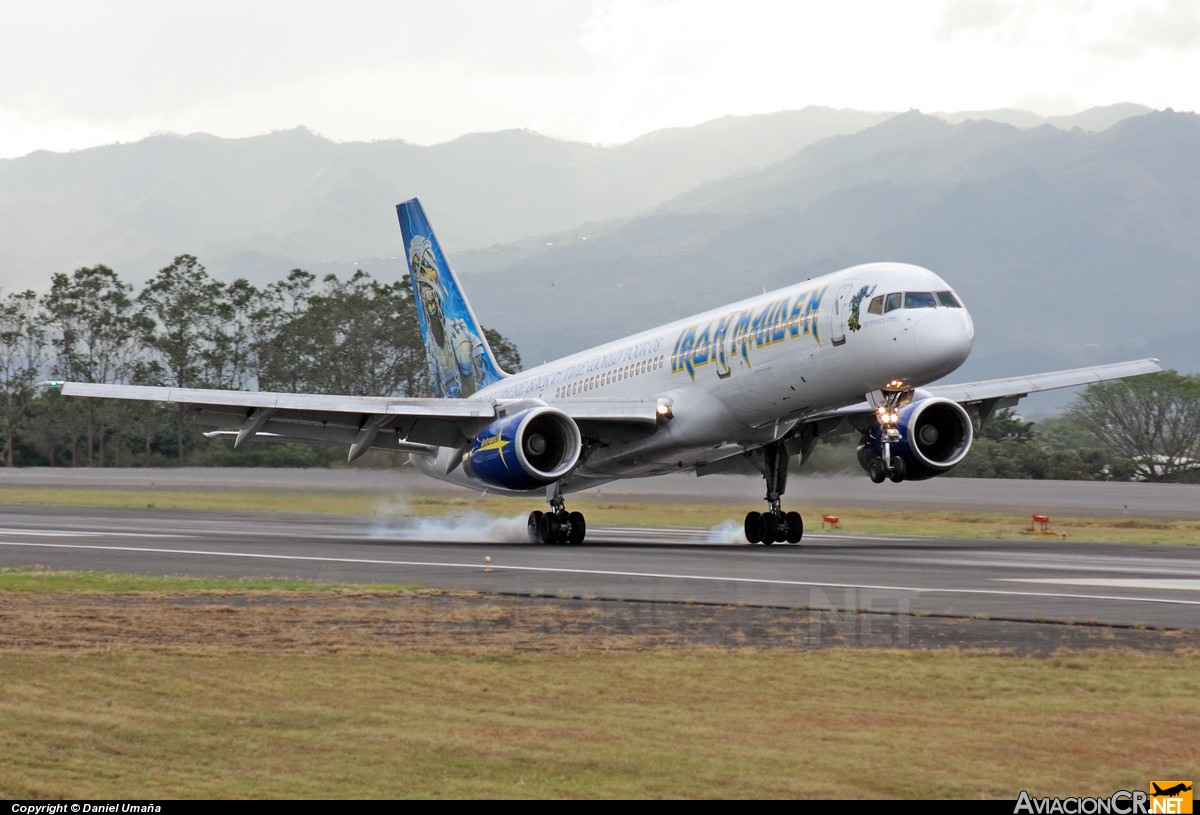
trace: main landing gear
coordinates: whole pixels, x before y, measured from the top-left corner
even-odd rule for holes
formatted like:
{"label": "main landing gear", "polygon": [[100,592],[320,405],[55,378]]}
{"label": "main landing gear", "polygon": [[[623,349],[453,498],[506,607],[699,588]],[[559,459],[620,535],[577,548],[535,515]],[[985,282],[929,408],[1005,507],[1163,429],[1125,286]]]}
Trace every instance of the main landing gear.
{"label": "main landing gear", "polygon": [[535,511],[531,512],[528,518],[527,527],[530,541],[537,544],[572,545],[582,544],[586,533],[586,524],[583,514],[579,512],[567,512],[560,486],[556,483],[547,489],[547,499],[551,508],[549,512]]}
{"label": "main landing gear", "polygon": [[748,542],[769,545],[778,542],[799,543],[803,535],[803,522],[799,512],[784,512],[781,508],[781,497],[785,490],[787,477],[788,454],[783,442],[774,442],[754,452],[763,454],[760,462],[754,455],[755,462],[763,472],[767,485],[766,499],[769,510],[765,513],[751,511],[745,516],[744,529]]}

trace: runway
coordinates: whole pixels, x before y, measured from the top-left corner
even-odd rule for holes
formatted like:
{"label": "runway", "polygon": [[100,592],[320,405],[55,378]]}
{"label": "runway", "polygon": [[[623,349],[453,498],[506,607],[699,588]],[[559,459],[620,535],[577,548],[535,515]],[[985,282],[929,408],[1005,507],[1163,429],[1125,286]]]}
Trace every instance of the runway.
{"label": "runway", "polygon": [[937,617],[1200,630],[1200,548],[1086,543],[1053,539],[1007,542],[856,536],[812,531],[799,546],[756,547],[723,543],[695,530],[592,527],[584,547],[535,546],[527,543],[479,543],[482,537],[520,539],[521,519],[412,523],[371,518],[253,513],[220,514],[179,511],[0,506],[0,566],[103,570],[153,574],[287,577],[354,583],[396,583],[517,595],[623,601],[854,611],[900,618]]}

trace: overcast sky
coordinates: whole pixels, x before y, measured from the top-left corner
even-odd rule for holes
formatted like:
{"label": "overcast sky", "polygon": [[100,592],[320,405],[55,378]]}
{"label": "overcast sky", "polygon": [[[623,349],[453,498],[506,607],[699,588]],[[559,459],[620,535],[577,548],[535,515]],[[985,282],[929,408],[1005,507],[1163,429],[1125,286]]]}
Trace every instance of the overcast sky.
{"label": "overcast sky", "polygon": [[657,128],[693,124],[727,114],[763,113],[815,104],[870,110],[953,111],[1013,107],[1054,115],[1122,101],[1200,111],[1200,3],[1195,0],[865,0],[858,2],[736,0],[421,0],[205,0],[5,0],[0,26],[0,157],[126,141],[163,131],[240,137],[303,125],[337,141],[397,138],[428,145],[471,132],[521,128],[581,141],[616,144]]}

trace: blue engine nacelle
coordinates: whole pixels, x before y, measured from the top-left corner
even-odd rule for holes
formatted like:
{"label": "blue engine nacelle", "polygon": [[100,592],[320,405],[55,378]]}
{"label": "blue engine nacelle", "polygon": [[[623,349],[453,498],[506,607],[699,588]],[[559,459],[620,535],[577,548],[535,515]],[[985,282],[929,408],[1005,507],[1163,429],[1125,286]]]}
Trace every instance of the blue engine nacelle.
{"label": "blue engine nacelle", "polygon": [[531,490],[553,482],[565,475],[577,464],[582,450],[581,434],[575,420],[560,410],[543,405],[495,420],[473,440],[463,462],[466,475],[493,488],[517,491]]}
{"label": "blue engine nacelle", "polygon": [[[899,439],[891,443],[891,457],[902,462],[894,466],[900,476],[892,479],[922,480],[945,474],[965,457],[973,440],[973,427],[969,416],[964,408],[956,402],[943,398],[931,397],[914,401],[899,410],[898,423]],[[882,426],[877,422],[862,438],[858,447],[858,461],[867,473],[872,475],[872,464],[883,457]]]}

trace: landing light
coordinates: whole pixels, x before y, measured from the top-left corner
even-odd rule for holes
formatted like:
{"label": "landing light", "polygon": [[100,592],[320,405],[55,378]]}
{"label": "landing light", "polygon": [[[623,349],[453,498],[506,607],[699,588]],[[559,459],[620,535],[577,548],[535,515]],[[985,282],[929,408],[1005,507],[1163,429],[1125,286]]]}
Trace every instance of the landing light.
{"label": "landing light", "polygon": [[664,420],[670,420],[673,416],[672,408],[670,404],[666,402],[660,402],[656,408],[656,412],[659,417]]}

